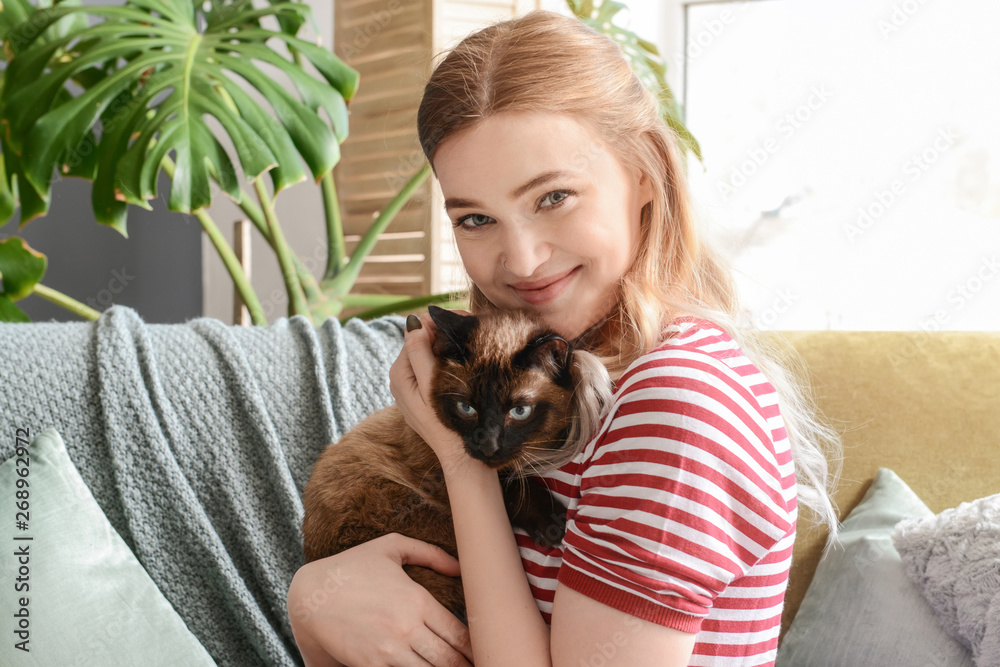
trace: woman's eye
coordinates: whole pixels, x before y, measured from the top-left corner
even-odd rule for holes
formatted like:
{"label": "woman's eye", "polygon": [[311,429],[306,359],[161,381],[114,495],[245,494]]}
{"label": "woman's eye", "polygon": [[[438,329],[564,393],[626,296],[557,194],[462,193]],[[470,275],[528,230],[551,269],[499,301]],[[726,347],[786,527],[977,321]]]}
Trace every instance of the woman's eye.
{"label": "woman's eye", "polygon": [[516,406],[510,410],[508,414],[515,420],[525,420],[531,415],[532,411],[532,406]]}
{"label": "woman's eye", "polygon": [[550,207],[560,204],[574,192],[567,190],[558,190],[549,193],[539,202],[544,205],[546,201],[551,201]]}
{"label": "woman's eye", "polygon": [[469,214],[458,219],[455,224],[456,227],[477,228],[487,224],[493,219],[488,216],[481,214]]}
{"label": "woman's eye", "polygon": [[466,403],[462,402],[457,402],[457,409],[462,415],[470,417],[476,415],[476,410],[470,405]]}

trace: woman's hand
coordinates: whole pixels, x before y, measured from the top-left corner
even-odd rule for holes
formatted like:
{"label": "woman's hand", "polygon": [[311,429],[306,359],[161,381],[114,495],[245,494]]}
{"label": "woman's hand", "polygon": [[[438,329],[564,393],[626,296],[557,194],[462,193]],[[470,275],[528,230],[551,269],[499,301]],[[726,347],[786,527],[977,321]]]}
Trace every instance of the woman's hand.
{"label": "woman's hand", "polygon": [[[431,394],[433,378],[437,362],[432,350],[434,337],[438,332],[429,314],[425,313],[418,318],[412,315],[408,318],[404,344],[399,356],[390,369],[390,390],[407,423],[435,452],[445,469],[458,465],[465,465],[474,460],[464,450],[464,445],[460,436],[442,424],[434,409]],[[416,319],[421,327],[411,329],[411,323]]]}
{"label": "woman's hand", "polygon": [[436,546],[393,532],[335,555],[305,564],[294,576],[287,595],[287,607],[295,639],[307,667],[339,667],[343,664],[353,667],[382,666],[470,665],[473,659],[468,628],[401,569],[403,564],[427,566],[447,576],[460,576],[458,561]]}

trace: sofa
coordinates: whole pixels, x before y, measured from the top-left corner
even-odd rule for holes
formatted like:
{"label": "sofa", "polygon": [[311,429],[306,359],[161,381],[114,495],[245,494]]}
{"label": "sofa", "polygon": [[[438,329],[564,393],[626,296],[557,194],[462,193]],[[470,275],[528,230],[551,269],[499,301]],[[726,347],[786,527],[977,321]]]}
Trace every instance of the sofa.
{"label": "sofa", "polygon": [[[315,328],[302,317],[285,318],[265,327],[235,327],[206,317],[175,325],[146,324],[128,307],[112,306],[94,323],[0,324],[0,416],[4,437],[0,447],[0,490],[14,503],[21,478],[30,479],[33,541],[11,542],[24,534],[8,527],[0,538],[32,554],[1,561],[3,580],[30,576],[31,596],[0,595],[0,611],[28,638],[29,654],[7,638],[0,647],[0,664],[176,664],[301,665],[290,630],[283,594],[301,561],[301,493],[318,452],[369,413],[391,402],[386,373],[402,342],[402,317],[341,325],[332,319]],[[911,513],[893,510],[878,543],[871,540],[849,573],[857,590],[874,591],[892,567],[901,603],[933,620],[939,616],[916,583],[905,583],[903,561],[885,540],[897,518],[916,524],[1000,491],[1000,332],[944,332],[773,331],[802,355],[818,406],[843,433],[845,459],[836,498],[842,519],[856,514],[864,527],[878,499],[906,497]],[[929,662],[912,663],[860,658],[843,649],[851,644],[863,656],[895,655],[906,638],[893,631],[888,649],[858,645],[852,623],[863,622],[872,642],[884,637],[876,621],[886,616],[883,590],[865,598],[869,609],[835,616],[826,612],[847,576],[826,565],[855,548],[835,549],[820,562],[825,536],[802,512],[783,612],[778,665],[972,664],[979,655],[958,632],[922,633],[944,647]]]}
{"label": "sofa", "polygon": [[[893,471],[896,485],[911,490],[909,503],[923,502],[934,515],[983,499],[1000,508],[1000,365],[1000,332],[920,331],[785,331],[775,333],[794,347],[806,364],[817,405],[841,432],[844,445],[841,478],[834,497],[842,520],[856,510],[877,483]],[[845,611],[835,616],[828,595],[811,587],[823,550],[827,532],[811,526],[804,512],[800,519],[782,617],[782,633],[777,665],[932,665],[936,667],[969,664],[974,653],[949,644],[957,638],[936,633],[940,628],[931,627],[932,620],[944,622],[910,581],[903,580],[900,558],[887,541],[878,542],[878,529],[869,527],[859,554],[846,551],[854,566],[844,569],[856,580]],[[1000,538],[994,518],[987,527],[981,519],[977,529],[984,536],[991,530],[990,568],[979,573],[1000,585]],[[935,636],[936,646],[921,658],[900,658],[900,651],[916,650],[919,634]],[[808,596],[816,596],[818,605],[809,624],[798,628],[797,616]],[[1000,597],[994,596],[990,631],[995,642],[1000,630]],[[1000,651],[976,660],[978,666],[1000,665]],[[895,580],[891,594],[878,596],[880,581]],[[901,509],[883,524],[883,530],[908,512]],[[799,645],[791,658],[789,642],[792,633]],[[831,562],[844,554],[835,549],[827,555]],[[899,597],[902,611],[885,598]],[[837,627],[818,627],[836,617]],[[893,660],[875,657],[888,649]],[[934,546],[942,553],[953,547],[947,544]],[[876,592],[862,609],[861,598]],[[927,626],[918,624],[917,613]],[[859,633],[869,636],[860,642]]]}

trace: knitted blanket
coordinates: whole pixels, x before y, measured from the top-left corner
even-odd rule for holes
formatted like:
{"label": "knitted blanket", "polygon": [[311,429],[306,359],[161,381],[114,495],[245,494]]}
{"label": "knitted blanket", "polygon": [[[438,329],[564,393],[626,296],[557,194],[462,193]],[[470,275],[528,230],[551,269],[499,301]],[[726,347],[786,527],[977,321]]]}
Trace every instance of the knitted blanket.
{"label": "knitted blanket", "polygon": [[302,565],[301,494],[321,450],[370,413],[392,403],[387,374],[403,343],[403,319],[393,316],[366,323],[354,319],[343,327],[332,318],[317,329],[301,316],[283,318],[266,327],[237,327],[204,317],[181,324],[145,324],[133,309],[114,305],[93,323],[0,324],[0,434],[0,461],[12,456],[16,428],[29,428],[33,437],[52,425],[60,432],[69,455],[107,517],[192,632],[220,665],[302,665],[286,612],[286,594],[294,573]]}

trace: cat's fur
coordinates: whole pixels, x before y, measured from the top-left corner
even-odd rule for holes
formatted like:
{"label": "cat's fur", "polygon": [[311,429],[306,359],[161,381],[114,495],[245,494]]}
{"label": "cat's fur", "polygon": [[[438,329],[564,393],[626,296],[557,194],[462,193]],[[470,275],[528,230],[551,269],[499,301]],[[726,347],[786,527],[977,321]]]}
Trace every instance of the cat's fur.
{"label": "cat's fur", "polygon": [[[610,404],[611,384],[604,366],[591,354],[573,347],[525,311],[501,311],[467,317],[432,306],[428,309],[438,329],[433,350],[439,363],[433,382],[434,407],[441,422],[462,436],[467,453],[499,471],[511,524],[525,529],[537,543],[558,544],[563,537],[566,509],[555,500],[540,479],[526,476],[559,467],[584,446]],[[438,456],[406,423],[400,410],[394,405],[370,415],[336,443],[328,446],[316,463],[304,493],[304,554],[307,562],[326,557],[394,531],[436,545],[457,557],[450,505]],[[425,567],[405,565],[406,572],[456,615],[464,619],[465,604],[460,578],[445,576]],[[527,405],[532,406],[529,416],[522,418]]]}

